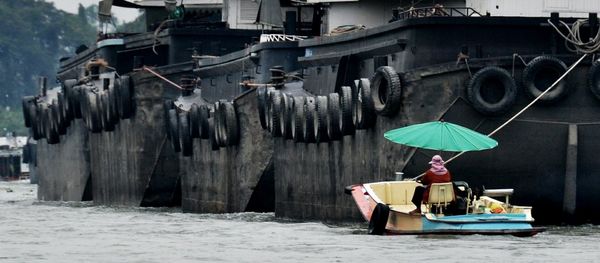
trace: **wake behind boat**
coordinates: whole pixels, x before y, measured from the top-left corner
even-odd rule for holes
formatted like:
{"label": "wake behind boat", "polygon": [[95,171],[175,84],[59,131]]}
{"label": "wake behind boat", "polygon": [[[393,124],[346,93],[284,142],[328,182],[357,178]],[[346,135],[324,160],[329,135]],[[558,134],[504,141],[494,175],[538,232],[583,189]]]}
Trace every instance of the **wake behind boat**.
{"label": "wake behind boat", "polygon": [[[513,193],[512,189],[485,190],[483,196],[476,198],[467,184],[463,182],[432,184],[430,188],[429,203],[421,205],[422,214],[410,214],[417,207],[410,201],[416,187],[422,185],[415,181],[388,181],[349,186],[346,192],[351,194],[365,220],[369,221],[369,234],[480,234],[493,235],[510,234],[516,236],[532,236],[545,230],[545,228],[531,226],[534,220],[531,214],[531,207],[512,205],[508,203],[508,197]],[[505,203],[491,197],[504,196],[506,199]]]}

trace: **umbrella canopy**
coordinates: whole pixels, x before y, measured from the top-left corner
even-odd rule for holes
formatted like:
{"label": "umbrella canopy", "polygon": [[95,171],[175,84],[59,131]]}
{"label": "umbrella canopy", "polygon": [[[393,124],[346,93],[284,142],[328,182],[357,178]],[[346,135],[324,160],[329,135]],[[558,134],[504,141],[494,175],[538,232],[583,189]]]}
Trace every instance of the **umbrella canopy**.
{"label": "umbrella canopy", "polygon": [[476,151],[494,148],[498,145],[497,141],[485,135],[459,125],[440,121],[430,122],[412,125],[388,131],[384,135],[385,138],[393,142],[414,147],[435,150],[463,152],[461,151]]}

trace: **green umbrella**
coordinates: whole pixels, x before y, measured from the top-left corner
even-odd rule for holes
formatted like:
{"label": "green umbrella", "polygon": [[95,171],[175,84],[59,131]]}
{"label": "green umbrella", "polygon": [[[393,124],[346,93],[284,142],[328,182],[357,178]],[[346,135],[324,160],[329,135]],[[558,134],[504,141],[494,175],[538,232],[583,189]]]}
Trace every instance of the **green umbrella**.
{"label": "green umbrella", "polygon": [[384,135],[385,138],[393,142],[414,147],[435,150],[463,152],[461,151],[476,151],[494,148],[498,145],[497,141],[485,135],[459,125],[441,121],[430,122],[412,125],[388,131]]}

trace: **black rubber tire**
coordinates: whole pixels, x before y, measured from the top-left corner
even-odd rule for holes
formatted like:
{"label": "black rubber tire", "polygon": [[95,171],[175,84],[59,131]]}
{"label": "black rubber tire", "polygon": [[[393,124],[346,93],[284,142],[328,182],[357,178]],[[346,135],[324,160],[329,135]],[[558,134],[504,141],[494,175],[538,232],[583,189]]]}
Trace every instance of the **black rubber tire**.
{"label": "black rubber tire", "polygon": [[282,137],[286,139],[293,139],[292,134],[293,127],[292,126],[292,114],[294,101],[292,96],[288,94],[281,92],[281,115],[280,126]]}
{"label": "black rubber tire", "polygon": [[49,119],[48,114],[48,105],[45,103],[41,103],[38,107],[38,113],[40,117],[40,129],[39,129],[41,137],[47,139],[47,134],[50,134],[50,127],[52,126],[48,126]]}
{"label": "black rubber tire", "polygon": [[219,128],[220,130],[220,119],[221,115],[220,110],[220,101],[216,101],[213,105],[214,111],[211,117],[212,117],[213,121],[214,138],[216,142],[216,143],[219,147],[222,146],[220,134]]}
{"label": "black rubber tire", "polygon": [[344,193],[350,195],[352,195],[353,190],[353,186],[351,184],[350,186],[346,186],[344,189]]}
{"label": "black rubber tire", "polygon": [[304,114],[305,112],[305,120],[303,121],[303,125],[304,141],[307,143],[316,143],[315,129],[314,125],[316,113],[316,108],[315,97],[306,97],[305,100],[305,106],[304,104],[305,109]]}
{"label": "black rubber tire", "polygon": [[92,92],[88,92],[87,96],[88,96],[87,104],[88,108],[87,110],[89,123],[89,130],[93,133],[98,133],[102,131],[102,117],[100,96]]}
{"label": "black rubber tire", "polygon": [[592,65],[589,70],[587,76],[588,87],[589,89],[596,98],[596,99],[600,100],[600,61],[596,60]]}
{"label": "black rubber tire", "polygon": [[[518,88],[514,80],[509,72],[503,68],[492,66],[488,66],[476,72],[470,80],[468,84],[467,91],[468,98],[475,110],[485,115],[492,116],[500,115],[508,111],[515,104],[518,92]],[[494,92],[495,89],[503,89],[503,95],[501,99],[491,102],[485,99],[483,95],[487,89],[487,93]]]}
{"label": "black rubber tire", "polygon": [[259,118],[261,126],[263,129],[267,129],[266,113],[267,111],[267,88],[265,87],[258,87],[256,93],[257,91],[257,98],[259,114]]}
{"label": "black rubber tire", "polygon": [[226,132],[223,125],[224,121],[223,107],[226,102],[226,100],[220,100],[214,104],[215,106],[214,119],[214,127],[216,136],[216,140],[219,146],[223,147],[227,146],[226,141]]}
{"label": "black rubber tire", "polygon": [[192,156],[193,152],[193,140],[190,133],[191,132],[189,124],[190,120],[189,121],[190,116],[189,116],[188,112],[180,112],[178,118],[179,118],[178,125],[179,136],[181,145],[181,149],[182,155],[187,157]]}
{"label": "black rubber tire", "polygon": [[88,107],[89,109],[88,101],[87,90],[81,88],[78,93],[80,97],[79,96],[80,108],[81,118],[86,126],[89,130],[89,119],[90,117],[88,113]]}
{"label": "black rubber tire", "polygon": [[36,98],[33,96],[24,96],[22,99],[22,109],[24,120],[25,127],[31,128],[33,119],[29,111],[29,105],[35,102]]}
{"label": "black rubber tire", "polygon": [[293,97],[293,103],[294,107],[291,114],[291,121],[290,125],[293,127],[292,132],[292,140],[295,142],[304,142],[303,123],[305,120],[305,97]]}
{"label": "black rubber tire", "polygon": [[[549,56],[538,56],[528,63],[523,72],[522,80],[525,91],[531,98],[536,98],[546,89],[562,75],[566,72],[567,68],[566,64],[557,58]],[[555,87],[538,100],[539,102],[545,104],[552,104],[564,98],[569,93],[569,87],[567,79],[565,78],[558,83]]]}
{"label": "black rubber tire", "polygon": [[172,146],[175,152],[181,152],[181,147],[179,134],[178,127],[178,115],[176,109],[170,109],[168,113],[169,130],[171,141]]}
{"label": "black rubber tire", "polygon": [[42,111],[41,104],[39,105],[31,105],[34,107],[31,109],[35,111],[35,118],[36,120],[32,128],[33,134],[33,136],[35,140],[39,140],[45,137],[44,132],[44,121],[45,123],[43,111]]}
{"label": "black rubber tire", "polygon": [[72,97],[74,92],[74,88],[77,84],[79,82],[75,79],[68,79],[63,82],[62,88],[62,92],[64,97],[64,99],[66,102],[66,108],[65,106],[67,118],[69,121],[74,119],[75,118],[72,101]]}
{"label": "black rubber tire", "polygon": [[270,111],[271,103],[271,96],[278,91],[273,90],[267,90],[266,97],[265,95],[266,103],[264,109],[265,116],[265,120],[266,130],[270,132],[272,132],[271,121]]}
{"label": "black rubber tire", "polygon": [[31,126],[31,133],[34,140],[39,140],[42,136],[40,132],[41,122],[41,116],[40,116],[37,104],[33,103],[28,104],[27,109],[28,115],[30,116]]}
{"label": "black rubber tire", "polygon": [[60,136],[66,134],[67,126],[67,122],[64,118],[64,116],[62,113],[63,108],[61,108],[61,104],[60,104],[58,99],[53,99],[52,102],[52,112],[54,121],[53,125]]}
{"label": "black rubber tire", "polygon": [[209,126],[209,118],[210,114],[208,106],[203,104],[199,106],[199,132],[200,138],[204,139],[208,139],[210,138],[209,133],[210,135]]}
{"label": "black rubber tire", "polygon": [[99,98],[100,103],[98,105],[98,110],[100,117],[100,126],[103,131],[104,131],[104,128],[107,122],[107,117],[106,110],[105,110],[107,107],[107,101],[106,97],[105,92],[101,92],[103,93],[98,93],[97,95]]}
{"label": "black rubber tire", "polygon": [[109,97],[108,92],[105,92],[100,95],[101,104],[102,126],[103,130],[109,132],[110,132],[114,131],[115,127],[113,120],[111,120],[110,105],[110,101]]}
{"label": "black rubber tire", "polygon": [[353,121],[353,108],[355,108],[355,105],[353,105],[353,98],[352,91],[351,87],[347,86],[342,86],[339,93],[340,99],[341,121],[341,127],[342,135],[355,135],[355,127]]}
{"label": "black rubber tire", "polygon": [[224,130],[224,143],[228,146],[233,146],[238,144],[240,138],[239,126],[234,104],[231,102],[227,102],[222,104],[222,110],[221,108],[222,117],[222,121],[221,125]]}
{"label": "black rubber tire", "polygon": [[219,124],[215,126],[218,135],[219,141],[219,145],[222,147],[226,147],[228,144],[227,131],[225,121],[226,123],[225,117],[225,105],[228,103],[225,101],[223,101],[219,103],[218,111],[216,113],[216,120]]}
{"label": "black rubber tire", "polygon": [[57,95],[57,103],[61,117],[61,120],[65,122],[62,124],[66,129],[69,125],[71,120],[72,120],[72,116],[70,113],[68,99],[66,98],[64,93],[60,92]]}
{"label": "black rubber tire", "polygon": [[171,139],[170,123],[169,118],[169,110],[174,109],[174,105],[172,100],[168,99],[165,99],[163,102],[163,114],[164,122],[165,132],[167,136],[168,140],[172,140]]}
{"label": "black rubber tire", "polygon": [[[277,99],[280,103],[281,96],[280,95],[280,91],[273,88],[268,88],[267,91],[267,104],[265,110],[266,115],[265,120],[266,120],[267,130],[272,133],[273,133],[273,112],[277,113],[280,118],[282,116],[281,115],[278,111],[274,111],[273,105],[272,102]],[[280,119],[275,122],[279,123]]]}
{"label": "black rubber tire", "polygon": [[70,108],[72,112],[73,117],[76,119],[81,119],[82,117],[82,111],[81,107],[82,97],[82,90],[80,86],[75,86],[72,91],[69,95],[68,99],[70,100]]}
{"label": "black rubber tire", "polygon": [[61,89],[62,91],[65,95],[65,97],[69,97],[71,95],[73,88],[77,85],[78,81],[75,79],[68,79],[64,81],[63,80]]}
{"label": "black rubber tire", "polygon": [[358,82],[357,89],[357,99],[353,109],[353,121],[357,129],[368,129],[374,127],[376,120],[377,116],[375,112],[373,103],[369,79],[363,78],[356,81]]}
{"label": "black rubber tire", "polygon": [[361,112],[361,105],[359,100],[360,92],[359,87],[360,83],[360,79],[356,79],[352,82],[351,86],[352,96],[352,106],[353,104],[352,113],[352,122],[355,128],[355,129],[359,129],[358,111],[359,112]]}
{"label": "black rubber tire", "polygon": [[387,66],[383,66],[378,68],[370,81],[372,93],[371,96],[376,113],[383,116],[393,116],[397,114],[401,106],[402,86],[400,78],[396,71],[391,67]]}
{"label": "black rubber tire", "polygon": [[208,122],[209,126],[209,134],[211,145],[211,149],[214,151],[219,150],[220,147],[218,141],[217,142],[217,138],[218,140],[214,125],[215,119],[213,116],[213,118],[209,118]]}
{"label": "black rubber tire", "polygon": [[68,95],[70,94],[70,90],[77,85],[78,81],[75,79],[66,79],[68,80],[64,80],[62,84],[62,88],[66,95]]}
{"label": "black rubber tire", "polygon": [[200,123],[199,112],[199,108],[197,104],[192,104],[192,105],[189,112],[189,122],[190,134],[192,138],[200,138]]}
{"label": "black rubber tire", "polygon": [[328,142],[328,136],[327,132],[328,128],[327,118],[328,110],[327,103],[328,105],[327,96],[318,96],[316,99],[316,113],[314,121],[315,139],[316,143],[324,142]]}
{"label": "black rubber tire", "polygon": [[340,140],[342,137],[340,121],[341,121],[341,114],[339,100],[339,95],[336,93],[332,93],[328,95],[328,133],[328,137],[330,141],[336,140]]}
{"label": "black rubber tire", "polygon": [[269,129],[274,137],[281,137],[281,132],[280,125],[282,115],[281,108],[281,96],[279,91],[273,91],[269,97],[268,109],[267,114],[268,123],[267,124]]}
{"label": "black rubber tire", "polygon": [[112,124],[113,126],[119,123],[120,119],[118,113],[118,103],[117,98],[116,91],[113,87],[107,91],[108,103],[108,119]]}
{"label": "black rubber tire", "polygon": [[45,118],[44,129],[45,127],[44,133],[48,144],[56,144],[60,142],[58,130],[57,116],[58,110],[55,105],[47,105],[49,106],[44,105],[43,110]]}
{"label": "black rubber tire", "polygon": [[390,210],[388,206],[379,202],[375,207],[372,213],[369,223],[368,234],[373,235],[382,235],[385,233],[385,229],[388,219]]}
{"label": "black rubber tire", "polygon": [[127,119],[131,117],[133,112],[133,90],[131,85],[129,76],[122,76],[119,80],[119,84],[114,86],[118,93],[118,109],[119,115],[121,119]]}

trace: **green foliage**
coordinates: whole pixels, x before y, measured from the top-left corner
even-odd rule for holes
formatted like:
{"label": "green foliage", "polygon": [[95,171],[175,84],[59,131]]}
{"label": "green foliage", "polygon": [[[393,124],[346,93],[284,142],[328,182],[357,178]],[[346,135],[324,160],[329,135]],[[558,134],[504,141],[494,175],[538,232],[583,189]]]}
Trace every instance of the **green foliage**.
{"label": "green foliage", "polygon": [[0,106],[20,106],[20,98],[26,94],[34,94],[36,89],[35,84],[36,76],[42,75],[52,79],[55,74],[58,64],[58,59],[63,56],[73,54],[76,47],[82,44],[88,44],[94,41],[96,33],[95,27],[87,23],[82,23],[80,16],[71,14],[55,9],[53,4],[42,1],[26,0],[0,1],[0,57]]}
{"label": "green foliage", "polygon": [[[73,56],[77,47],[83,44],[90,46],[96,41],[98,24],[97,15],[98,8],[96,4],[88,7],[79,5],[78,14],[72,14],[56,9],[53,4],[40,0],[2,0],[0,4],[0,62],[0,134],[5,127],[9,131],[14,130],[25,136],[25,130],[20,110],[21,98],[26,95],[35,95],[38,89],[36,82],[37,76],[46,76],[48,80],[48,89],[56,86],[53,81],[57,71],[60,57]],[[117,21],[117,29],[122,32],[145,32],[145,21],[141,12],[136,20],[129,23],[121,24]],[[9,107],[13,109],[6,111]]]}
{"label": "green foliage", "polygon": [[3,107],[0,111],[0,136],[5,136],[6,132],[10,132],[14,131],[20,136],[28,136],[28,131],[24,124],[23,116],[21,110],[12,109],[8,109]]}

